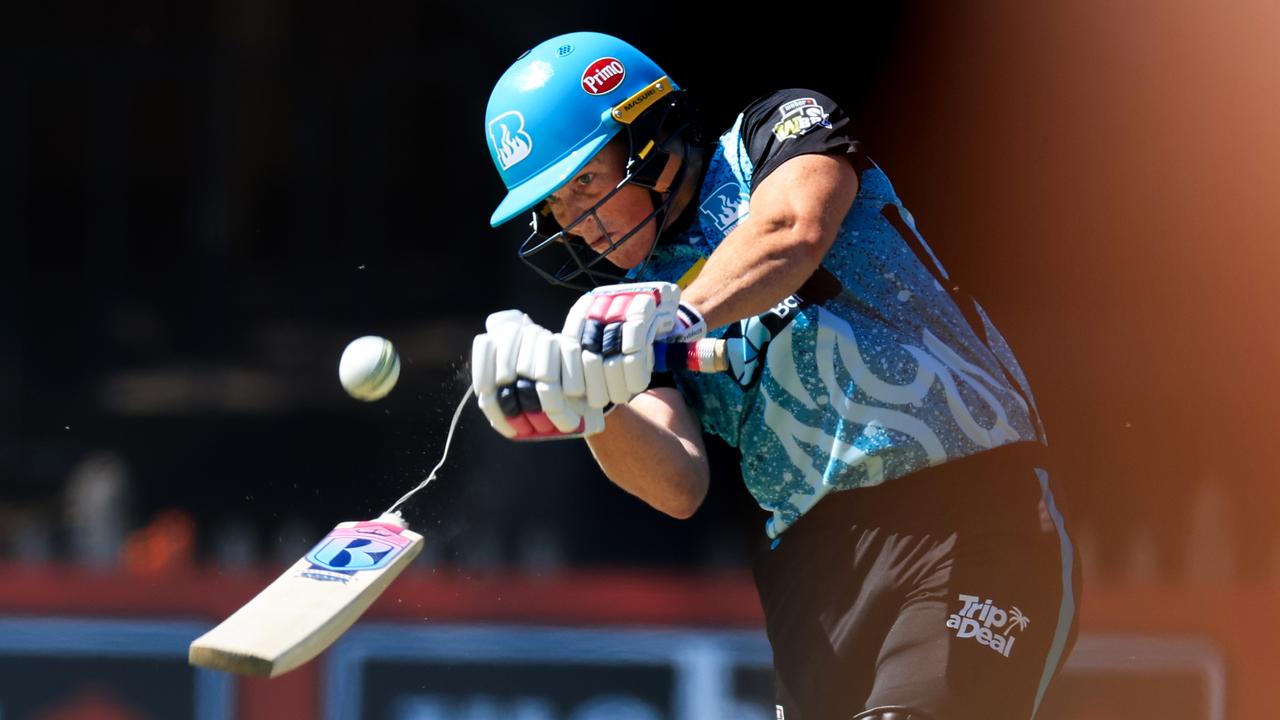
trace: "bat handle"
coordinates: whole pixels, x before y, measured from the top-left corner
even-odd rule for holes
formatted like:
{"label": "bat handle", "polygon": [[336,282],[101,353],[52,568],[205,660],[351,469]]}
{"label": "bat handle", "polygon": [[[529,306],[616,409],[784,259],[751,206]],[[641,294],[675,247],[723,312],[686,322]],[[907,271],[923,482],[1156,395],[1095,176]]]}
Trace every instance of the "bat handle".
{"label": "bat handle", "polygon": [[655,372],[666,372],[674,370],[687,370],[705,373],[720,372],[729,369],[726,339],[705,338],[692,343],[655,343]]}

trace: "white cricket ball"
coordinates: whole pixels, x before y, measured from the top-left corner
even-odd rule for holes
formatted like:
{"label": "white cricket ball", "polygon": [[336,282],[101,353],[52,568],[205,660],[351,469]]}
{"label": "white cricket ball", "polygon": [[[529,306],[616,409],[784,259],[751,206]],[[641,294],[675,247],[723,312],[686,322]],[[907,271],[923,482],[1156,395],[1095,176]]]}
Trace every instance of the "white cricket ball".
{"label": "white cricket ball", "polygon": [[343,353],[339,365],[339,377],[342,385],[353,398],[365,401],[374,401],[386,396],[394,387],[399,377],[400,363],[398,355],[391,341],[377,336],[363,336],[349,343]]}

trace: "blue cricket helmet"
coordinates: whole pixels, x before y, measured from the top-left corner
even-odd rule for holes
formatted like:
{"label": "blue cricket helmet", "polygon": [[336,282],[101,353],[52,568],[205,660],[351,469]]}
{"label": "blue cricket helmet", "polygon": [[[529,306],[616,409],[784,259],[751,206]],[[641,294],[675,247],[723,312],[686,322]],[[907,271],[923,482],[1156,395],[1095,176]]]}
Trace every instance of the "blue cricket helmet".
{"label": "blue cricket helmet", "polygon": [[598,151],[644,111],[656,105],[665,96],[680,90],[658,65],[628,43],[608,35],[591,32],[577,32],[554,37],[526,52],[503,74],[492,91],[486,111],[486,125],[490,155],[508,191],[489,221],[495,227],[534,207],[581,169]]}

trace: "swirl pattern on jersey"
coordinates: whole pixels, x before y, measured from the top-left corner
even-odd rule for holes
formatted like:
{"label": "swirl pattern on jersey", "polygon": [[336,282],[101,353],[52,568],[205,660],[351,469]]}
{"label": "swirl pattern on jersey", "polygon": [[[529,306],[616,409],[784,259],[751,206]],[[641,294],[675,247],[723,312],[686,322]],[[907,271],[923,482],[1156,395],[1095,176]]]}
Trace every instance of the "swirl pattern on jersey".
{"label": "swirl pattern on jersey", "polygon": [[[676,383],[706,430],[740,449],[743,480],[760,506],[772,514],[765,531],[774,538],[829,492],[879,484],[921,469],[1019,440],[1045,440],[1030,388],[1009,346],[979,306],[989,346],[971,328],[953,300],[881,211],[893,204],[927,250],[909,212],[902,205],[885,174],[876,166],[863,171],[859,192],[823,264],[846,288],[836,299],[803,310],[767,347],[759,381],[743,389],[727,374],[676,373]],[[638,279],[677,280],[747,218],[753,167],[740,136],[742,115],[716,146],[699,192],[699,219],[678,238],[660,245]],[[743,321],[743,335],[750,337],[752,318]],[[1020,384],[1016,391],[1008,382],[1004,369]]]}

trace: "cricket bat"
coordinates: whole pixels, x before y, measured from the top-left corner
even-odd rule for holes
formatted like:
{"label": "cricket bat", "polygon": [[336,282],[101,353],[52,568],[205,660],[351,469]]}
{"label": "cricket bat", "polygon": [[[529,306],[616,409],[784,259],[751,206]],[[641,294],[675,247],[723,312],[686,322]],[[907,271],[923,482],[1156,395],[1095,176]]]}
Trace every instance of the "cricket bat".
{"label": "cricket bat", "polygon": [[316,657],[346,631],[421,551],[424,537],[409,530],[399,513],[385,513],[376,520],[339,523],[327,536],[283,574],[223,622],[190,644],[189,663],[196,666],[254,676],[276,677]]}
{"label": "cricket bat", "polygon": [[[422,549],[423,536],[409,530],[398,512],[389,511],[376,520],[339,523],[317,546],[226,620],[190,644],[189,663],[196,666],[254,676],[277,677],[318,656],[355,622]],[[692,344],[661,345],[654,361],[659,371],[679,368],[705,372],[720,372],[731,368],[726,343],[740,340],[705,339]],[[472,392],[469,387],[454,413],[445,445],[445,457],[461,412]],[[393,511],[431,481],[444,462],[444,456],[423,482],[392,505]]]}

